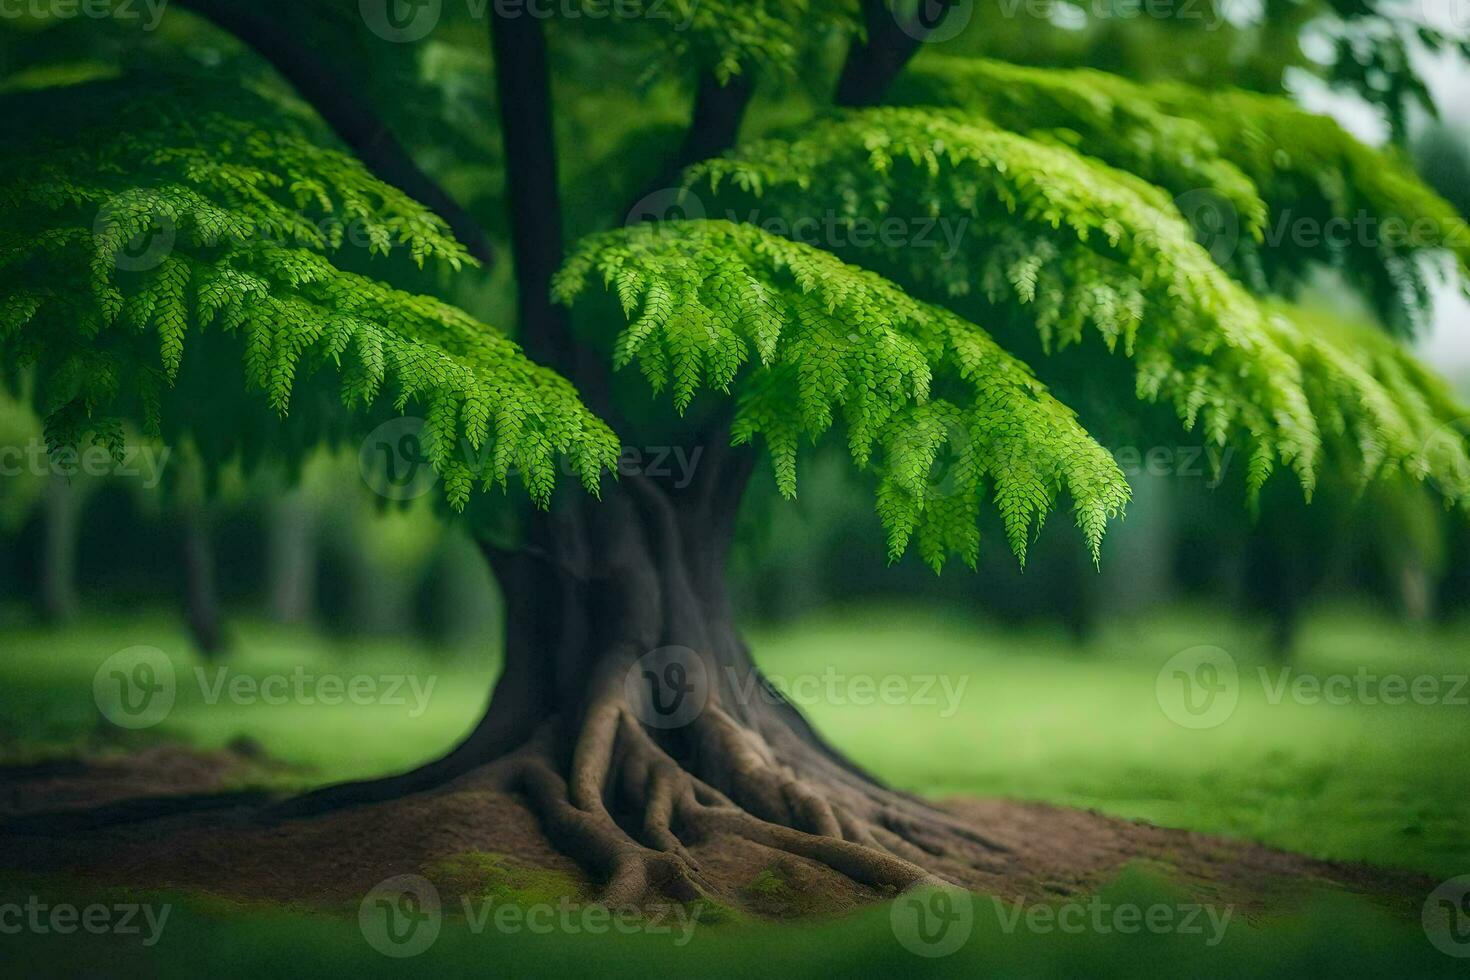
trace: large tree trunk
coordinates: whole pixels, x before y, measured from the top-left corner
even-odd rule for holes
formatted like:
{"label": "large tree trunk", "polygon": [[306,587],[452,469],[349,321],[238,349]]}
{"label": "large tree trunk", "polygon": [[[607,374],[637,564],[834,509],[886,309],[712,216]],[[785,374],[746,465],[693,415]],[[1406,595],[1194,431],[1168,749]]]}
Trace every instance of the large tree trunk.
{"label": "large tree trunk", "polygon": [[297,817],[432,789],[454,778],[487,779],[526,798],[550,838],[603,883],[608,903],[636,903],[655,896],[689,899],[709,889],[687,847],[710,836],[735,835],[827,865],[866,885],[885,890],[970,878],[976,869],[994,870],[1002,848],[920,800],[884,787],[828,745],[762,677],[732,621],[724,580],[725,558],[750,459],[728,452],[682,494],[641,476],[627,477],[601,502],[563,500],[540,526],[535,546],[513,554],[486,548],[507,597],[506,663],[481,724],[462,744],[441,760],[398,777],[329,788],[284,804],[281,815]]}
{"label": "large tree trunk", "polygon": [[[484,546],[506,597],[507,629],[504,668],[480,725],[448,756],[399,777],[325,789],[284,805],[282,816],[298,816],[430,790],[454,779],[483,779],[523,796],[550,838],[603,883],[606,902],[637,903],[652,895],[687,899],[711,890],[688,846],[704,838],[734,835],[827,865],[870,887],[899,890],[924,882],[972,880],[976,869],[995,870],[1002,848],[924,802],[882,786],[830,747],[760,675],[733,624],[725,583],[725,561],[753,456],[730,450],[728,430],[702,438],[703,459],[695,479],[681,491],[642,474],[627,476],[599,503],[563,489],[549,516],[532,521],[527,546],[511,554]],[[529,354],[571,378],[588,404],[611,420],[609,390],[600,355],[575,341],[565,311],[551,303],[549,284],[563,257],[547,47],[539,21],[496,11],[491,21],[522,339]],[[857,103],[900,68],[925,33],[910,31],[868,44],[848,75],[864,80]],[[701,106],[718,96],[724,108],[708,114],[708,148],[733,137],[749,91],[701,91]],[[870,20],[886,9],[876,0],[867,4]]]}

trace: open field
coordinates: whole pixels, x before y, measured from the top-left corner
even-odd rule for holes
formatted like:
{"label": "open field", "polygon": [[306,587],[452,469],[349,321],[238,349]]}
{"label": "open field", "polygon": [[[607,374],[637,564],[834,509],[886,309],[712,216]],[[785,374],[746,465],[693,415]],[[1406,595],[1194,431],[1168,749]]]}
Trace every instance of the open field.
{"label": "open field", "polygon": [[[1470,633],[1455,629],[1417,632],[1344,610],[1312,619],[1290,672],[1257,656],[1253,631],[1231,620],[1188,610],[1110,627],[1084,648],[1047,633],[1007,631],[909,610],[825,616],[751,637],[765,669],[840,747],[892,783],[933,797],[1002,796],[1045,801],[1260,842],[1322,858],[1363,861],[1417,870],[1441,880],[1470,870],[1470,692],[1454,687],[1470,666]],[[468,652],[415,648],[396,640],[327,643],[312,633],[244,623],[236,652],[218,666],[199,663],[174,625],[147,616],[106,626],[83,625],[60,634],[9,630],[0,664],[0,730],[11,762],[77,752],[120,751],[170,739],[208,750],[246,739],[282,765],[260,779],[286,787],[370,775],[412,765],[451,743],[475,719],[493,670]],[[645,975],[661,966],[704,971],[758,949],[803,973],[901,970],[1041,972],[1086,962],[1092,972],[1124,972],[1140,957],[1196,974],[1287,969],[1301,957],[1360,969],[1364,935],[1384,937],[1373,948],[1447,971],[1461,964],[1430,947],[1420,927],[1360,901],[1325,894],[1286,919],[1233,923],[1216,945],[1185,935],[1127,936],[1093,930],[1074,936],[1009,924],[1007,909],[977,899],[975,933],[956,956],[921,961],[895,943],[886,908],[805,929],[746,920],[707,924],[686,947],[660,935],[632,935],[598,948],[599,970]],[[281,957],[300,967],[317,956],[324,972],[357,961],[367,971],[392,965],[363,943],[354,921],[313,912],[172,896],[175,919],[158,947],[124,951],[123,962],[181,973],[201,949],[229,947],[231,959],[259,967]],[[159,725],[124,733],[103,721],[92,698],[92,678],[107,655],[136,643],[159,647],[174,661],[176,704]],[[578,973],[588,935],[496,934],[492,939],[451,918],[422,966],[483,964],[494,971]],[[1202,643],[1228,650],[1238,669],[1238,704],[1219,724],[1193,730],[1170,719],[1157,685],[1161,667],[1179,651]],[[110,957],[118,938],[27,936],[24,957]],[[1162,902],[1172,886],[1139,868],[1103,895],[1114,904]],[[372,678],[379,704],[306,704],[331,698],[323,678]],[[1391,703],[1394,678],[1438,680],[1434,703]],[[15,879],[5,892],[78,895],[78,884]],[[1349,677],[1347,699],[1315,697],[1301,678]]]}

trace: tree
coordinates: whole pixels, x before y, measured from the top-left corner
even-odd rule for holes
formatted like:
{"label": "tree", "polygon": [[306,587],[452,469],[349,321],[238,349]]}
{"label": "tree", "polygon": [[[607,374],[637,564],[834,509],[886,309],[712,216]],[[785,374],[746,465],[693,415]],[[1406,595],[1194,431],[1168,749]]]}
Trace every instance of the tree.
{"label": "tree", "polygon": [[[1411,331],[1425,303],[1423,257],[1448,250],[1461,275],[1470,256],[1463,222],[1392,153],[1362,147],[1331,122],[1270,96],[916,53],[944,30],[948,4],[724,3],[629,5],[613,21],[553,24],[555,39],[584,54],[631,46],[697,78],[686,133],[639,175],[680,218],[614,223],[653,210],[647,197],[565,246],[562,162],[594,176],[622,161],[559,147],[548,25],[519,6],[490,5],[489,23],[509,250],[489,250],[484,229],[435,185],[332,62],[333,5],[297,4],[289,13],[193,0],[185,4],[256,50],[295,91],[138,74],[11,93],[4,111],[26,143],[0,163],[0,349],[11,381],[27,379],[53,447],[89,441],[121,450],[125,419],[214,463],[298,458],[312,446],[374,438],[390,463],[432,468],[448,508],[470,524],[506,598],[505,664],[482,721],[449,755],[397,777],[323,789],[274,808],[287,820],[425,791],[470,771],[523,794],[550,837],[604,883],[609,902],[698,895],[707,879],[685,851],[690,839],[726,833],[818,861],[879,889],[969,878],[1001,856],[983,831],[879,783],[826,743],[762,677],[735,624],[723,572],[745,488],[765,458],[783,495],[795,496],[803,445],[837,439],[873,487],[891,558],[912,547],[938,572],[952,555],[976,564],[981,509],[993,505],[1017,559],[1063,497],[1092,557],[1130,495],[1119,466],[1082,423],[1116,433],[1182,424],[1210,446],[1240,449],[1252,497],[1279,468],[1309,496],[1321,471],[1425,485],[1462,512],[1470,507],[1470,463],[1454,398],[1388,331],[1298,323],[1289,299],[1320,266],[1344,270],[1396,331]],[[514,267],[517,341],[444,300],[395,288],[403,257],[468,278],[484,259]],[[821,75],[822,50],[844,48],[833,105],[753,141],[738,138],[758,86]],[[1279,239],[1272,221],[1350,222],[1408,221],[1416,235]],[[686,482],[636,464],[619,448],[678,446],[700,462]],[[408,411],[425,417],[421,430],[393,429]],[[927,237],[959,227],[942,252]]]}

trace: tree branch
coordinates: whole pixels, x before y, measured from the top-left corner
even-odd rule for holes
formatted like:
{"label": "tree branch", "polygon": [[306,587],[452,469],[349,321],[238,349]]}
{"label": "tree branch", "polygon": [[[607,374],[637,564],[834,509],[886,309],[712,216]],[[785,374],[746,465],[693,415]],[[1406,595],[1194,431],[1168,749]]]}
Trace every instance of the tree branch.
{"label": "tree branch", "polygon": [[566,311],[551,301],[551,281],[564,259],[562,204],[559,189],[547,45],[540,20],[492,3],[491,31],[499,113],[506,157],[509,216],[517,288],[521,343],[533,358],[558,370],[577,385],[588,405],[605,417],[610,407],[605,372],[599,370],[594,355],[574,339]]}
{"label": "tree branch", "polygon": [[882,98],[888,87],[952,8],[954,0],[918,0],[918,8],[912,16],[906,17],[889,7],[887,0],[863,0],[867,40],[854,41],[840,75],[834,101],[840,106],[861,107],[876,105]]}
{"label": "tree branch", "polygon": [[634,207],[650,194],[676,186],[683,170],[696,163],[720,155],[734,146],[746,111],[754,93],[754,79],[748,71],[722,84],[712,72],[706,70],[700,74],[688,128],[680,147],[656,178],[624,210],[619,220],[632,220]]}
{"label": "tree branch", "polygon": [[269,13],[268,5],[227,0],[177,0],[181,4],[249,46],[274,67],[316,111],[377,177],[403,191],[438,214],[468,251],[486,265],[493,259],[489,236],[479,223],[418,166],[370,106],[355,94],[350,76],[325,62],[321,54]]}

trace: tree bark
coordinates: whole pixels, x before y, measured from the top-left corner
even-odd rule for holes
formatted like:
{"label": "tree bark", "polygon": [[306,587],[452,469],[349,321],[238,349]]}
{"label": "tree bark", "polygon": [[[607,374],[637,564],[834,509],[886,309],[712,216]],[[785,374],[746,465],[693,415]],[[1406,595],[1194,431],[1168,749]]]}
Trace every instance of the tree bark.
{"label": "tree bark", "polygon": [[890,8],[887,0],[863,0],[866,39],[854,42],[841,71],[834,99],[839,106],[864,107],[878,104],[891,83],[950,11],[954,0],[918,0],[918,10],[909,18]]}
{"label": "tree bark", "polygon": [[754,92],[754,80],[748,71],[722,84],[711,71],[702,72],[698,80],[689,125],[681,145],[659,173],[633,200],[629,201],[618,216],[624,223],[643,219],[634,213],[636,207],[651,194],[680,187],[683,171],[694,164],[723,154],[734,146]]}
{"label": "tree bark", "polygon": [[531,357],[569,374],[576,365],[572,361],[574,350],[565,313],[552,302],[550,284],[564,257],[563,230],[553,123],[548,49],[539,19],[501,11],[495,4],[491,32],[500,119],[507,160],[507,195],[519,309],[519,325],[524,345]]}
{"label": "tree bark", "polygon": [[977,868],[995,871],[1006,850],[917,798],[887,788],[826,743],[759,672],[734,624],[725,586],[725,563],[752,457],[748,449],[711,453],[697,479],[681,492],[642,476],[626,477],[602,502],[561,498],[535,551],[508,553],[485,547],[507,597],[506,663],[481,722],[465,740],[442,759],[400,776],[325,789],[283,804],[277,815],[295,818],[429,790],[459,777],[487,781],[524,797],[549,837],[602,884],[605,902],[635,904],[655,896],[687,900],[710,890],[690,846],[714,836],[734,835],[829,866],[869,887],[888,892],[967,877]]}
{"label": "tree bark", "polygon": [[427,206],[443,219],[457,239],[476,258],[488,266],[493,257],[489,236],[481,225],[431,177],[416,162],[370,105],[357,94],[351,74],[325,61],[320,51],[292,32],[278,11],[273,15],[268,4],[230,0],[180,0],[182,4],[254,50],[281,74],[376,176]]}
{"label": "tree bark", "polygon": [[[527,544],[513,553],[481,542],[506,597],[505,662],[483,717],[466,739],[437,761],[398,776],[327,788],[278,806],[274,816],[294,819],[434,789],[456,779],[481,779],[524,798],[550,839],[600,880],[609,904],[638,903],[654,896],[688,900],[710,890],[690,845],[712,837],[733,835],[828,866],[870,887],[890,891],[967,877],[977,868],[995,870],[1006,849],[922,801],[883,786],[826,743],[758,671],[733,621],[725,580],[726,560],[754,457],[750,447],[730,448],[728,428],[717,426],[700,439],[702,466],[682,490],[646,474],[625,475],[599,502],[571,487],[559,490],[550,513],[529,522]],[[590,365],[549,296],[549,279],[563,258],[546,46],[538,20],[498,14],[492,28],[507,167],[522,335],[527,351],[573,378],[587,397]]]}

